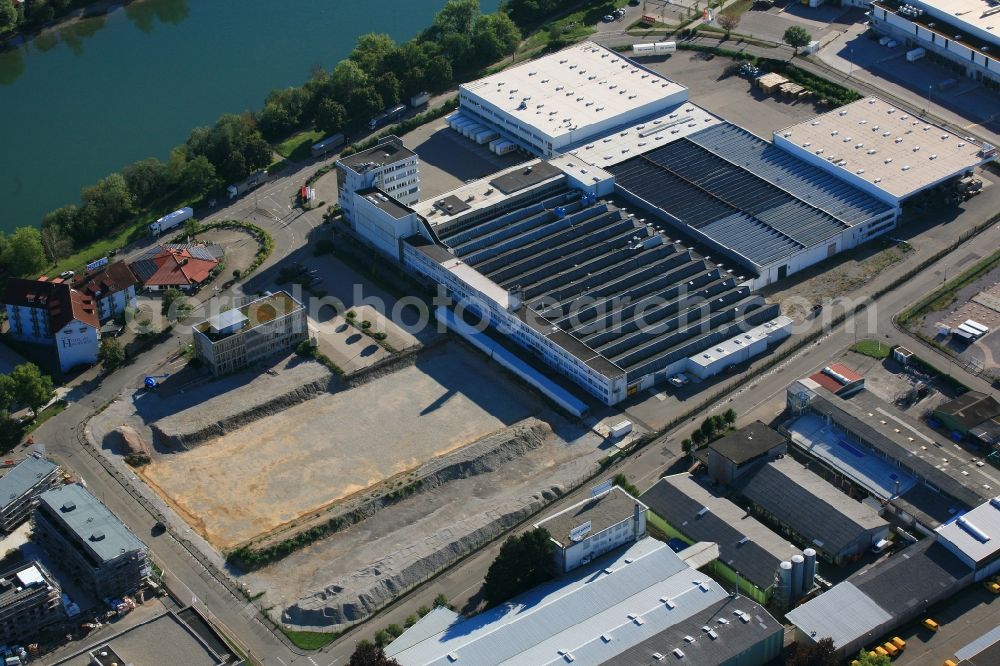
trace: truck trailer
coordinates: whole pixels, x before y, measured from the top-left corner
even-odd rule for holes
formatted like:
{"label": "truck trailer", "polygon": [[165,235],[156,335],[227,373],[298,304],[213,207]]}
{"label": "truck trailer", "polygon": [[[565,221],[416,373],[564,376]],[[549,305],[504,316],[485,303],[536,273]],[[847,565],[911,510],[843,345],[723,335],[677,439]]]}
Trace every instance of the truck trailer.
{"label": "truck trailer", "polygon": [[311,150],[313,157],[319,157],[339,147],[345,143],[345,136],[340,132],[312,145]]}
{"label": "truck trailer", "polygon": [[926,55],[926,50],[923,48],[916,48],[911,50],[906,53],[906,59],[910,62],[914,62],[922,58]]}
{"label": "truck trailer", "polygon": [[168,230],[178,226],[187,220],[192,218],[194,214],[193,208],[185,207],[172,212],[158,219],[149,225],[150,232],[154,235],[159,235]]}
{"label": "truck trailer", "polygon": [[430,93],[423,91],[417,93],[410,98],[410,106],[415,109],[421,107],[426,106],[430,99]]}
{"label": "truck trailer", "polygon": [[399,104],[387,110],[369,121],[369,129],[373,131],[385,126],[399,119],[405,114],[407,109],[406,105]]}
{"label": "truck trailer", "polygon": [[227,191],[229,199],[234,199],[244,194],[249,191],[258,187],[267,181],[268,172],[265,169],[252,174],[246,179],[238,183],[232,184],[228,186]]}

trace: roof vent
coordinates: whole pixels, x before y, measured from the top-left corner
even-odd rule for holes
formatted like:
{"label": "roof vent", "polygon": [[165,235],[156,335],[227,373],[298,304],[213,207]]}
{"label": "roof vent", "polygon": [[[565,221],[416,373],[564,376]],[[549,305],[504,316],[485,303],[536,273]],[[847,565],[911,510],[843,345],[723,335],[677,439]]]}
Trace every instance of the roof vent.
{"label": "roof vent", "polygon": [[105,534],[101,531],[95,531],[90,537],[90,541],[101,541],[105,538]]}
{"label": "roof vent", "polygon": [[68,512],[72,511],[76,509],[75,503],[71,501],[66,501],[61,507],[61,512]]}
{"label": "roof vent", "polygon": [[685,655],[683,651],[679,648],[675,648],[672,652],[677,659],[683,659]]}

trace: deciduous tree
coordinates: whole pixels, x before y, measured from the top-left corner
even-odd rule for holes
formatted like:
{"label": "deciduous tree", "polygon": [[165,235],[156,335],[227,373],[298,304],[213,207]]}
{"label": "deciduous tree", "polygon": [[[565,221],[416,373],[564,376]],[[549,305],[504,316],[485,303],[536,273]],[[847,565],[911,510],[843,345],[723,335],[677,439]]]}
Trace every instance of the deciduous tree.
{"label": "deciduous tree", "polygon": [[488,570],[482,590],[483,596],[490,605],[495,605],[503,602],[518,594],[549,580],[554,575],[553,546],[548,531],[543,528],[537,528],[517,536],[511,536],[504,542],[497,557]]}
{"label": "deciduous tree", "polygon": [[45,266],[45,254],[39,230],[33,227],[19,227],[7,239],[1,263],[6,266],[9,272],[16,276],[32,275],[37,273]]}
{"label": "deciduous tree", "polygon": [[53,396],[53,385],[51,377],[42,373],[36,365],[30,362],[16,366],[11,373],[15,388],[15,399],[20,403],[30,408],[36,417],[43,407]]}
{"label": "deciduous tree", "polygon": [[116,338],[105,336],[101,341],[99,352],[99,358],[105,369],[112,371],[121,366],[125,360],[125,350]]}
{"label": "deciduous tree", "polygon": [[784,32],[783,41],[788,45],[793,47],[796,55],[800,48],[809,44],[812,39],[811,34],[806,30],[800,26],[791,26]]}

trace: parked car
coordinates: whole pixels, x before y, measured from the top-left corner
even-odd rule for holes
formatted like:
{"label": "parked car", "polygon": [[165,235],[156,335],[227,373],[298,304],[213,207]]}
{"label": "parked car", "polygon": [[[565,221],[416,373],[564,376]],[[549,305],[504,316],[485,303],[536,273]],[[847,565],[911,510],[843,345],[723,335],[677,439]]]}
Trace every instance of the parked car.
{"label": "parked car", "polygon": [[883,552],[888,549],[891,545],[891,541],[884,539],[880,539],[877,543],[873,545],[871,549],[873,553],[878,554]]}
{"label": "parked car", "polygon": [[75,272],[71,270],[68,270],[63,272],[58,276],[61,278],[65,280],[72,278],[75,276]]}
{"label": "parked car", "polygon": [[609,23],[614,21],[614,16],[610,15],[607,15],[603,16],[602,21],[606,23]]}
{"label": "parked car", "polygon": [[689,379],[682,373],[678,373],[678,374],[671,376],[668,380],[672,385],[678,387],[682,387],[689,383]]}

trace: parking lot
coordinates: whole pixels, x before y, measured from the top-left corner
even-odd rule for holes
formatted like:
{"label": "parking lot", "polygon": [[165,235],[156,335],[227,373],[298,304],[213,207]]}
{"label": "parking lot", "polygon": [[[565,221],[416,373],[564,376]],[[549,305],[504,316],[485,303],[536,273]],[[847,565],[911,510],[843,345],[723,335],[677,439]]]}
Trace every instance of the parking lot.
{"label": "parking lot", "polygon": [[[990,630],[1000,625],[1000,601],[997,596],[987,591],[978,583],[955,595],[946,602],[931,608],[928,613],[893,633],[907,641],[906,650],[895,660],[896,664],[908,666],[940,666],[947,659],[954,659],[955,652]],[[935,633],[921,626],[920,622],[925,616],[933,618],[941,626]]]}

